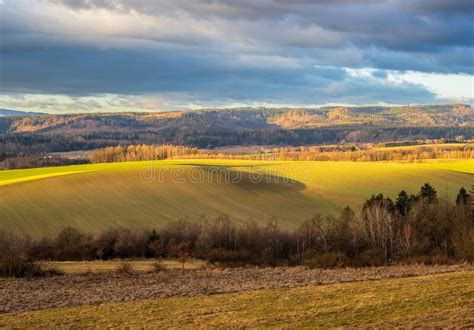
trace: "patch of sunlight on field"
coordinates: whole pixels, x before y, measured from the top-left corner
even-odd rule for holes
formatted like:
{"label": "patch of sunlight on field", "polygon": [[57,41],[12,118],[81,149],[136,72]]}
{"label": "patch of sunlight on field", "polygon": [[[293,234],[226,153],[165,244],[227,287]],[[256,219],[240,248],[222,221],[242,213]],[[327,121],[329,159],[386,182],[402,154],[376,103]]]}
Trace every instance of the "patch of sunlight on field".
{"label": "patch of sunlight on field", "polygon": [[452,171],[457,172],[461,172],[465,173],[474,174],[474,160],[458,161],[453,161],[445,160],[447,161],[429,162],[424,162],[420,163],[420,166],[424,166],[439,169],[443,169]]}
{"label": "patch of sunlight on field", "polygon": [[52,167],[38,168],[29,169],[7,170],[0,171],[0,185],[4,185],[33,180],[43,179],[55,176],[91,172],[100,171],[123,170],[143,167],[144,162],[132,162],[128,163],[95,164],[76,165]]}
{"label": "patch of sunlight on field", "polygon": [[35,180],[64,175],[69,175],[71,174],[84,173],[89,171],[65,171],[63,172],[55,172],[57,173],[52,172],[43,174],[33,175],[18,177],[10,179],[6,179],[0,180],[0,185],[6,185],[23,182]]}
{"label": "patch of sunlight on field", "polygon": [[162,327],[184,328],[271,327],[313,327],[440,327],[467,327],[472,326],[474,311],[474,271],[407,278],[294,288],[252,291],[240,293],[206,296],[165,298],[154,301],[145,301],[126,303],[112,303],[95,306],[88,305],[70,308],[61,308],[2,315],[0,317],[0,327],[16,328],[87,327],[129,327],[133,328]]}

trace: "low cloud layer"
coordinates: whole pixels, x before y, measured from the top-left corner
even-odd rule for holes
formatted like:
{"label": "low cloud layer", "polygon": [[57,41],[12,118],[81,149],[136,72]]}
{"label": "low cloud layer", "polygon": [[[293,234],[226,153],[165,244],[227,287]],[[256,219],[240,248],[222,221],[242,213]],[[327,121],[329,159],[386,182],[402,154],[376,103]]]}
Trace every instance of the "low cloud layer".
{"label": "low cloud layer", "polygon": [[[472,103],[474,20],[471,1],[417,0],[413,1],[391,0],[286,1],[276,0],[245,1],[183,0],[2,0],[0,4],[0,106],[17,104],[21,109],[21,99],[54,100],[60,104],[48,106],[48,110],[65,109],[66,104],[75,105],[70,111],[115,109],[120,100],[127,99],[127,110],[139,108],[141,103],[132,100],[158,100],[155,106],[172,108],[234,104],[278,104],[311,105],[334,103],[358,104],[377,103],[407,104],[462,101]],[[464,94],[441,90],[432,82],[441,76],[449,77],[450,87],[457,84]],[[371,71],[371,75],[353,74],[364,70]],[[418,74],[417,79],[411,79],[413,72]]]}

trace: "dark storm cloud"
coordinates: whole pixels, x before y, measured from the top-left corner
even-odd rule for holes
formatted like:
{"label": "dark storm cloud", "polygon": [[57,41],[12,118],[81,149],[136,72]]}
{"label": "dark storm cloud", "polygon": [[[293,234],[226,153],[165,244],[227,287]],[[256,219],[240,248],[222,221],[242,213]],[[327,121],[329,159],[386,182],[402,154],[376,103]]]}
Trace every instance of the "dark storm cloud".
{"label": "dark storm cloud", "polygon": [[66,51],[37,51],[33,60],[27,52],[21,54],[16,53],[14,58],[6,57],[4,73],[11,78],[3,83],[3,92],[44,93],[86,96],[92,93],[143,94],[151,94],[157,91],[165,93],[175,93],[184,92],[196,95],[196,99],[203,102],[217,99],[235,102],[246,101],[305,103],[309,104],[346,101],[364,103],[379,99],[389,103],[408,102],[429,102],[433,100],[434,95],[418,85],[389,85],[380,80],[370,80],[349,76],[346,70],[333,67],[324,67],[304,68],[246,67],[226,61],[215,55],[199,55],[164,53],[158,55],[152,52],[121,51],[109,50],[98,52],[94,50],[72,50]]}
{"label": "dark storm cloud", "polygon": [[[472,1],[413,0],[377,0],[297,1],[267,0],[220,1],[210,0],[4,0],[0,13],[0,92],[87,95],[104,93],[127,94],[192,93],[199,100],[225,99],[239,101],[283,101],[305,103],[340,102],[381,102],[404,103],[433,101],[435,96],[421,86],[388,82],[386,70],[409,70],[439,73],[473,73],[474,30]],[[349,76],[344,67],[360,68],[369,67],[377,69],[370,78]]]}
{"label": "dark storm cloud", "polygon": [[[27,52],[18,52],[13,56],[4,56],[4,75],[13,78],[4,82],[3,89],[9,93],[21,88],[24,93],[35,92],[61,94],[84,94],[88,89],[96,93],[115,93],[128,94],[150,93],[158,90],[164,92],[176,92],[183,91],[204,93],[209,90],[224,95],[248,98],[258,97],[259,93],[267,93],[277,88],[302,88],[306,86],[319,87],[334,81],[341,81],[346,75],[344,70],[330,67],[306,68],[246,67],[230,60],[223,60],[220,55],[176,53],[172,51],[163,51],[158,54],[152,51],[147,52],[107,50],[100,51],[68,48],[69,49],[53,51],[49,50],[36,51],[34,58]],[[43,81],[38,87],[37,80]]]}
{"label": "dark storm cloud", "polygon": [[[474,42],[474,5],[472,1],[464,0],[355,0],[323,1],[246,0],[240,1],[225,0],[221,1],[207,0],[155,0],[51,0],[76,9],[104,8],[124,13],[135,11],[151,15],[165,14],[170,15],[185,14],[198,19],[227,21],[229,25],[257,22],[262,28],[282,25],[290,30],[298,27],[303,31],[312,27],[319,27],[327,32],[340,33],[343,40],[335,46],[354,44],[363,46],[372,45],[398,50],[404,50],[430,48],[437,49],[454,45],[472,47]],[[291,45],[292,39],[284,40],[284,29],[272,30],[273,36],[268,36],[278,44]],[[253,29],[251,33],[259,36],[259,29]],[[293,35],[296,40],[299,35]],[[308,47],[312,44],[308,41]]]}
{"label": "dark storm cloud", "polygon": [[452,1],[446,0],[421,0],[413,1],[397,0],[397,5],[401,7],[402,9],[415,12],[420,13],[428,14],[439,13],[443,15],[452,14],[456,14],[473,16],[473,4],[472,0],[456,0]]}

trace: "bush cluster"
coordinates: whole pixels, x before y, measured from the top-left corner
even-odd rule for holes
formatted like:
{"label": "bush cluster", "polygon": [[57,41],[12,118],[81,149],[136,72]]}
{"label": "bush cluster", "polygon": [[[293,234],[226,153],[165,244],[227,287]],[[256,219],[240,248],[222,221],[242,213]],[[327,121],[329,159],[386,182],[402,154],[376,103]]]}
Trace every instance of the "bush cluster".
{"label": "bush cluster", "polygon": [[0,230],[0,277],[32,277],[56,275],[62,274],[59,270],[52,268],[47,268],[43,265],[34,261],[29,254],[30,253],[31,241],[26,237],[17,236],[10,233],[2,232]]}

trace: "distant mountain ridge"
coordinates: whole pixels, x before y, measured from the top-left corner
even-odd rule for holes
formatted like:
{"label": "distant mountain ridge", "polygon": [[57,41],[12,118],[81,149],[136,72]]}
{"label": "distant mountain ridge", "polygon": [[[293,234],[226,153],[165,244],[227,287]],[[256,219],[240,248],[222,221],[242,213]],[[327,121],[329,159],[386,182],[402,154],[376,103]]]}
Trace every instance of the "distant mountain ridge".
{"label": "distant mountain ridge", "polygon": [[231,109],[214,109],[174,112],[158,112],[138,113],[134,112],[120,113],[64,114],[47,115],[42,113],[40,117],[35,117],[36,113],[31,113],[8,110],[2,110],[7,114],[19,116],[30,116],[27,118],[18,118],[12,121],[6,131],[0,133],[19,133],[23,132],[54,133],[90,132],[99,131],[148,130],[153,131],[165,129],[173,129],[203,131],[210,129],[215,129],[232,131],[237,130],[251,130],[268,128],[297,129],[350,126],[395,127],[443,127],[452,126],[457,127],[474,126],[474,109],[467,105],[449,105],[415,106],[391,107],[374,106],[360,107],[329,107],[309,109],[305,108],[253,108]]}
{"label": "distant mountain ridge", "polygon": [[45,115],[45,113],[37,112],[30,112],[14,110],[6,109],[0,109],[0,116],[18,116],[22,117],[22,116],[41,115]]}

